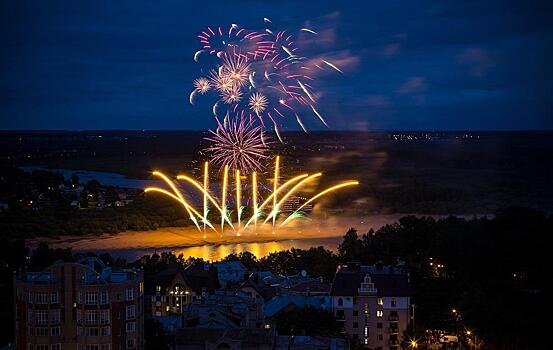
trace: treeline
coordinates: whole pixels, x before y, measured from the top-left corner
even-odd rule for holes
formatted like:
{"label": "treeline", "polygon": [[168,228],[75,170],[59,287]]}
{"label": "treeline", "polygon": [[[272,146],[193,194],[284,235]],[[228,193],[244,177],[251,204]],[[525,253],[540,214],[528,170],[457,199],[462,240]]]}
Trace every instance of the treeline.
{"label": "treeline", "polygon": [[11,210],[0,212],[0,231],[4,237],[25,238],[38,236],[45,237],[64,235],[73,235],[115,233],[131,230],[131,231],[154,230],[161,227],[180,227],[189,225],[190,221],[183,215],[182,209],[166,199],[154,196],[139,196],[131,203],[125,207],[117,208],[110,207],[101,209],[88,209],[84,210],[74,209],[47,209],[38,210],[26,209]]}

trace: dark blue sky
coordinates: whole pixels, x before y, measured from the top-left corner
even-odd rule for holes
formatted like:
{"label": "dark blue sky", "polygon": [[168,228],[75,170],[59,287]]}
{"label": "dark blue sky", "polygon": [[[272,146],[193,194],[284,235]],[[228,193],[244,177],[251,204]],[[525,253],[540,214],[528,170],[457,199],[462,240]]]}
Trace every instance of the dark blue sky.
{"label": "dark blue sky", "polygon": [[[553,129],[553,11],[549,1],[470,0],[374,1],[150,1],[21,1],[1,1],[0,8],[1,67],[0,86],[0,129],[205,129],[215,126],[208,106],[189,106],[188,99],[192,81],[199,73],[199,67],[191,58],[199,46],[196,35],[208,25],[228,25],[235,23],[254,29],[263,29],[263,17],[271,18],[274,27],[294,31],[306,25],[320,32],[320,47],[340,62],[345,74],[324,79],[323,97],[320,107],[332,129],[380,130],[384,129],[425,130],[459,129]],[[314,116],[310,128],[319,128]],[[288,130],[296,127],[294,123],[287,123]]]}

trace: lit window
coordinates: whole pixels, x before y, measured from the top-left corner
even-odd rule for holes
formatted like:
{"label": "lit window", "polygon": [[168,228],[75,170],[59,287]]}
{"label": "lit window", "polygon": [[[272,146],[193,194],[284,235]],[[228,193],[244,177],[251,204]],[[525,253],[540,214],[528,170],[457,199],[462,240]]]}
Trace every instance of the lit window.
{"label": "lit window", "polygon": [[379,318],[383,317],[383,311],[381,310],[377,310],[377,317],[379,317]]}
{"label": "lit window", "polygon": [[131,338],[132,339],[127,339],[127,349],[134,349],[135,347],[135,340]]}
{"label": "lit window", "polygon": [[368,337],[369,333],[369,331],[368,326],[365,326],[364,329],[364,336],[367,337]]}
{"label": "lit window", "polygon": [[380,297],[378,298],[377,299],[377,303],[378,305],[382,305],[384,304],[383,300],[384,299]]}
{"label": "lit window", "polygon": [[392,298],[391,301],[391,305],[392,307],[396,307],[397,303],[397,302],[396,298]]}
{"label": "lit window", "polygon": [[128,322],[126,325],[126,331],[129,332],[135,332],[135,322]]}

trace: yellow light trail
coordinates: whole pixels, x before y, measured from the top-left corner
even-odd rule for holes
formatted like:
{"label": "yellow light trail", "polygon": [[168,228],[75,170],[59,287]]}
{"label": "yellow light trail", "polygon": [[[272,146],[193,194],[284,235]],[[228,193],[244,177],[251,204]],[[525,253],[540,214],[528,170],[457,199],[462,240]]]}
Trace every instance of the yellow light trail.
{"label": "yellow light trail", "polygon": [[224,169],[223,180],[222,188],[221,217],[221,235],[224,231],[224,222],[227,217],[226,196],[228,180],[228,169],[229,169],[228,165],[225,165]]}
{"label": "yellow light trail", "polygon": [[[275,162],[274,179],[273,201],[273,212],[277,213],[278,212],[277,199],[277,191],[279,176],[279,166],[280,156],[277,155]],[[273,226],[275,225],[276,215],[277,214],[273,215]]]}
{"label": "yellow light trail", "polygon": [[236,198],[236,204],[238,223],[238,229],[237,234],[239,237],[240,233],[241,211],[241,192],[240,175],[240,171],[236,170],[235,180]]}
{"label": "yellow light trail", "polygon": [[[306,183],[318,177],[322,176],[322,173],[316,173],[305,178],[299,182],[283,196],[277,204],[277,208],[279,208],[292,194],[293,193],[299,188]],[[265,220],[264,223],[265,223],[272,218],[273,218],[273,222],[278,213],[273,209],[270,214]]]}
{"label": "yellow light trail", "polygon": [[297,209],[284,220],[280,226],[284,226],[293,216],[307,205],[315,200],[320,197],[328,193],[336,190],[343,187],[355,185],[359,185],[359,182],[355,180],[354,181],[350,181],[333,186],[319,193],[304,203]]}
{"label": "yellow light trail", "polygon": [[208,170],[209,164],[207,161],[204,164],[204,169],[203,198],[203,219],[204,237],[205,239],[205,231],[207,219],[208,209],[207,195],[208,191],[208,180],[209,174]]}
{"label": "yellow light trail", "polygon": [[[204,162],[203,184],[186,175],[178,175],[175,179],[186,181],[202,193],[203,197],[203,213],[198,212],[185,198],[182,192],[172,180],[159,171],[154,171],[153,175],[161,178],[170,188],[173,192],[164,189],[153,187],[146,188],[144,192],[155,192],[163,194],[173,199],[182,205],[197,228],[202,231],[197,219],[202,219],[204,238],[206,234],[206,226],[223,235],[225,222],[239,235],[246,230],[249,225],[254,221],[256,228],[258,219],[262,216],[272,202],[271,210],[265,217],[263,225],[272,219],[274,228],[280,207],[296,192],[300,190],[309,182],[323,175],[322,173],[298,175],[279,185],[280,177],[280,156],[276,156],[275,164],[272,193],[269,193],[262,203],[259,203],[259,193],[257,172],[252,173],[251,193],[253,204],[253,213],[242,226],[242,182],[240,170],[235,170],[235,197],[237,226],[233,224],[228,212],[227,197],[229,188],[229,167],[225,165],[223,173],[220,202],[209,193],[209,162]],[[332,186],[318,193],[302,204],[279,225],[283,226],[296,217],[298,212],[311,203],[322,196],[344,187],[358,185],[358,181],[352,180]],[[218,210],[221,216],[221,222],[220,233],[207,218],[210,204]]]}
{"label": "yellow light trail", "polygon": [[255,227],[257,227],[257,219],[259,214],[257,204],[258,204],[257,197],[257,173],[254,171],[252,174],[252,190],[253,210],[253,215],[254,219]]}

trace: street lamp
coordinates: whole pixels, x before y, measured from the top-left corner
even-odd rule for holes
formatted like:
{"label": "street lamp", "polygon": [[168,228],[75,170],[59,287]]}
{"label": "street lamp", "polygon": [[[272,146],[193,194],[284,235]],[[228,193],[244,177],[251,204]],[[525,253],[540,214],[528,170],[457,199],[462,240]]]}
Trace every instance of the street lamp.
{"label": "street lamp", "polygon": [[415,349],[416,348],[418,347],[418,343],[414,340],[411,340],[410,344],[411,348]]}

